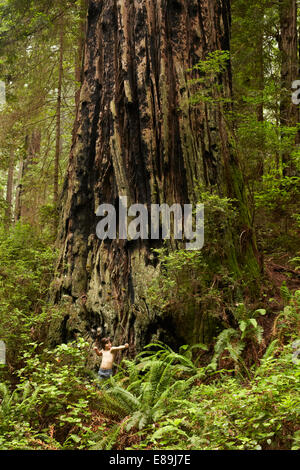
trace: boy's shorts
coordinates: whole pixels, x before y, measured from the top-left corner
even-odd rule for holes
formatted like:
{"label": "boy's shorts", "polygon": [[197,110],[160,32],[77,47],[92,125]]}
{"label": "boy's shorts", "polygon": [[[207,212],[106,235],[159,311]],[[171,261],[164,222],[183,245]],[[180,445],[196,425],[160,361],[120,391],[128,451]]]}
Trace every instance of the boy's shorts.
{"label": "boy's shorts", "polygon": [[100,367],[98,374],[99,378],[102,379],[107,379],[111,377],[113,373],[113,370],[111,369],[101,369]]}

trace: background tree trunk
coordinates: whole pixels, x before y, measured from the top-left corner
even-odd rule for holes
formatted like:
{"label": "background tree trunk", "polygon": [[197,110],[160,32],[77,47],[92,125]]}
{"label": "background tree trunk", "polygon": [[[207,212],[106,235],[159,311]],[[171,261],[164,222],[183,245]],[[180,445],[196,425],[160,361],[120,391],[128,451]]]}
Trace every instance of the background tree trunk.
{"label": "background tree trunk", "polygon": [[59,22],[59,61],[58,74],[57,97],[56,122],[56,146],[55,150],[54,173],[54,187],[53,198],[54,206],[57,207],[58,199],[59,172],[59,165],[61,150],[61,115],[62,93],[63,67],[64,47],[64,28],[63,15]]}
{"label": "background tree trunk", "polygon": [[19,166],[18,179],[16,188],[15,207],[15,221],[22,220],[34,224],[36,223],[38,216],[37,210],[39,205],[38,203],[40,194],[36,191],[36,187],[32,183],[32,175],[30,175],[31,166],[37,163],[40,157],[41,145],[41,133],[39,129],[34,129],[30,134],[26,136],[25,143],[25,148],[20,157]]}
{"label": "background tree trunk", "polygon": [[[255,255],[255,240],[251,231],[242,177],[235,156],[231,151],[221,102],[213,106],[203,103],[195,109],[189,105],[190,91],[187,70],[216,50],[229,50],[230,21],[229,0],[157,0],[113,0],[99,1],[89,0],[83,81],[77,118],[74,128],[74,138],[63,192],[60,228],[58,242],[61,252],[57,269],[62,274],[53,282],[53,301],[66,300],[77,305],[77,318],[67,312],[58,334],[65,338],[75,330],[86,331],[95,324],[102,335],[109,334],[119,341],[129,340],[138,350],[156,334],[161,339],[171,338],[175,341],[196,341],[200,338],[191,338],[189,323],[182,332],[167,324],[147,305],[146,290],[157,271],[157,261],[149,249],[160,245],[156,241],[99,240],[96,236],[96,208],[103,203],[116,204],[119,196],[127,196],[129,205],[135,202],[144,203],[149,207],[151,203],[196,203],[195,180],[222,196],[236,198],[240,215],[240,233],[230,235],[228,262],[234,272],[244,265],[250,266],[254,276],[258,271]],[[218,82],[223,85],[223,97],[231,97],[231,77],[229,63],[226,72],[218,75]],[[203,312],[199,312],[197,321],[203,321]]]}
{"label": "background tree trunk", "polygon": [[16,223],[21,217],[22,200],[23,186],[24,166],[24,155],[22,151],[19,163],[18,175],[16,189],[15,204],[14,219]]}
{"label": "background tree trunk", "polygon": [[12,147],[10,150],[9,163],[6,192],[6,204],[7,204],[5,212],[5,221],[6,227],[10,227],[12,220],[12,214],[13,192],[13,183],[14,167],[15,161],[14,150]]}
{"label": "background tree trunk", "polygon": [[79,31],[78,44],[76,52],[75,61],[75,99],[76,109],[79,105],[80,95],[80,89],[83,79],[83,69],[82,64],[84,56],[85,39],[86,29],[87,4],[87,0],[81,0],[79,6],[79,14],[80,18],[79,27]]}
{"label": "background tree trunk", "polygon": [[[291,92],[292,82],[298,78],[299,62],[297,31],[297,4],[296,0],[281,0],[279,3],[280,25],[280,31],[279,46],[281,53],[281,87],[282,93],[280,103],[280,122],[281,126],[294,127],[299,123],[299,108],[293,104],[291,97]],[[296,172],[295,168],[291,160],[290,153],[283,148],[282,156],[283,174],[286,176],[295,176]],[[282,134],[283,139],[287,134],[283,129]],[[299,132],[295,139],[299,142]]]}
{"label": "background tree trunk", "polygon": [[[254,133],[256,143],[255,152],[250,161],[253,176],[253,180],[257,181],[257,176],[262,177],[264,173],[264,160],[266,157],[264,125],[264,99],[265,77],[264,63],[265,59],[265,38],[266,22],[265,18],[267,9],[267,5],[265,0],[258,2],[250,2],[246,0],[232,0],[231,5],[233,17],[231,40],[231,44],[233,77],[233,88],[234,98],[236,103],[235,110],[240,120],[240,114],[256,115],[257,127]],[[253,141],[249,146],[253,149]]]}

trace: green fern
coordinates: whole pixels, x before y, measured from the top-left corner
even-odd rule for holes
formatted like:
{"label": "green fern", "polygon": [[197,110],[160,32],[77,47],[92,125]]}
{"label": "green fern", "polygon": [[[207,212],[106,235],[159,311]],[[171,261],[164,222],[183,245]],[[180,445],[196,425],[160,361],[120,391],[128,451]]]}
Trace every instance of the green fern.
{"label": "green fern", "polygon": [[214,355],[210,364],[212,368],[216,369],[218,361],[222,354],[230,345],[232,340],[238,338],[238,333],[235,329],[231,328],[229,328],[224,330],[219,334],[214,349]]}
{"label": "green fern", "polygon": [[9,407],[8,404],[9,401],[11,396],[8,388],[5,383],[0,383],[0,399],[1,397],[0,406],[0,416],[2,420],[3,420],[6,415],[7,415]]}
{"label": "green fern", "polygon": [[126,426],[128,430],[134,427],[142,429],[156,420],[161,416],[165,409],[165,404],[170,398],[171,391],[175,390],[178,382],[178,376],[184,371],[194,371],[190,360],[176,353],[170,348],[157,343],[150,346],[160,347],[155,351],[151,351],[141,355],[142,361],[136,368],[143,373],[143,377],[138,378],[137,374],[133,369],[132,363],[129,363],[130,370],[129,375],[134,378],[134,383],[126,389],[117,385],[112,380],[112,384],[109,389],[102,392],[101,405],[101,409],[105,412],[122,418],[129,416]]}
{"label": "green fern", "polygon": [[172,440],[172,441],[175,440],[176,441],[183,438],[188,439],[188,435],[183,431],[173,424],[168,424],[156,430],[152,436],[151,440],[154,442],[159,439],[166,437]]}
{"label": "green fern", "polygon": [[11,393],[9,389],[6,385],[2,383],[1,386],[0,392],[2,396],[1,405],[1,415],[5,418],[10,417],[13,413],[14,415],[15,411],[14,407],[15,405],[18,401],[19,395],[18,397],[18,392],[19,391],[15,390]]}
{"label": "green fern", "polygon": [[[101,392],[100,407],[103,412],[120,419],[126,418],[126,430],[136,428],[140,430],[160,419],[165,412],[167,406],[172,407],[172,402],[171,397],[176,397],[177,391],[184,388],[183,384],[187,382],[187,387],[197,378],[203,377],[204,371],[199,372],[192,362],[189,358],[175,352],[168,346],[158,342],[149,345],[138,357],[141,361],[137,364],[131,361],[125,361],[121,363],[128,367],[125,373],[129,382],[128,388],[124,388],[111,379],[109,388]],[[126,382],[126,377],[121,379],[122,375],[120,374],[119,379]],[[191,376],[187,378],[187,373]]]}
{"label": "green fern", "polygon": [[286,284],[285,280],[280,287],[280,292],[282,297],[286,304],[288,304],[291,299],[292,295]]}
{"label": "green fern", "polygon": [[127,411],[122,402],[117,398],[106,392],[102,392],[99,401],[99,409],[106,415],[113,418],[123,418],[127,415]]}
{"label": "green fern", "polygon": [[112,429],[110,429],[109,433],[105,434],[104,436],[102,435],[98,442],[91,447],[91,450],[110,450],[113,448],[117,441],[117,439],[120,433],[122,428],[117,424],[112,427]]}
{"label": "green fern", "polygon": [[276,339],[270,343],[266,350],[262,359],[262,360],[266,360],[271,357],[274,353],[275,350],[278,345],[279,342],[278,339]]}
{"label": "green fern", "polygon": [[107,391],[107,396],[113,397],[113,398],[118,404],[122,409],[126,415],[131,413],[136,410],[136,408],[140,405],[139,401],[132,393],[125,389],[117,385]]}

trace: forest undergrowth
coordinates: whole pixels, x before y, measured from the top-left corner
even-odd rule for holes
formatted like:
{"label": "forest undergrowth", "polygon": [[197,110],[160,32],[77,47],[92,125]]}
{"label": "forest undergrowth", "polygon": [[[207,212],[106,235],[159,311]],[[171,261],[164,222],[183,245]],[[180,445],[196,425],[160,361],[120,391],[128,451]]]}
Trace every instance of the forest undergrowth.
{"label": "forest undergrowth", "polygon": [[[236,326],[226,327],[217,335],[211,345],[198,344],[183,345],[177,350],[156,340],[133,358],[125,358],[116,368],[114,377],[104,382],[99,382],[96,371],[87,367],[92,345],[85,338],[79,337],[74,341],[51,348],[47,344],[47,326],[54,315],[59,315],[59,308],[47,305],[46,286],[53,270],[54,255],[28,225],[16,227],[9,238],[3,231],[0,242],[1,267],[1,336],[7,343],[7,364],[1,366],[0,405],[0,449],[34,449],[38,450],[77,449],[146,449],[217,450],[300,449],[299,413],[300,409],[299,369],[300,291],[296,283],[293,290],[282,281],[277,299],[267,298],[260,308],[252,312],[242,301],[233,308]],[[11,258],[16,262],[12,267]]]}
{"label": "forest undergrowth", "polygon": [[[300,450],[299,387],[300,339],[300,197],[299,30],[299,2],[292,0],[276,2],[243,0],[190,2],[142,2],[101,2],[45,0],[0,0],[0,340],[6,344],[5,364],[0,364],[0,450],[174,449],[187,450]],[[137,251],[131,252],[133,242],[107,245],[107,252],[96,238],[94,203],[115,201],[120,194],[127,194],[133,202],[199,202],[205,205],[205,242],[202,250],[179,249],[183,240],[139,241]],[[123,339],[130,342],[130,328],[134,337],[127,356],[117,357],[112,379],[98,382],[96,356],[92,359],[96,328],[112,317],[117,327],[115,341],[128,318]],[[139,297],[153,321],[146,335],[135,341],[140,332],[133,298]],[[145,258],[145,265],[141,270],[136,260]],[[62,255],[58,264],[55,242]],[[114,327],[107,327],[104,333],[111,334]]]}

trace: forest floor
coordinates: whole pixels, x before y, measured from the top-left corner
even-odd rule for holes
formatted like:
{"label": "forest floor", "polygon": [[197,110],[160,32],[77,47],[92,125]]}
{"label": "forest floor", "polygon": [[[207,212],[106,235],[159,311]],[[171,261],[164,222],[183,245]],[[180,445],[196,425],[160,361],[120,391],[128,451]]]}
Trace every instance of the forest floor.
{"label": "forest floor", "polygon": [[267,344],[272,336],[276,337],[276,325],[277,315],[284,307],[284,303],[280,288],[285,284],[290,291],[295,291],[300,289],[300,271],[293,270],[288,262],[290,258],[287,254],[277,255],[278,256],[270,255],[265,260],[264,267],[264,271],[272,286],[272,300],[270,303],[272,307],[272,314],[264,316],[260,319],[260,323],[264,330],[264,339]]}

